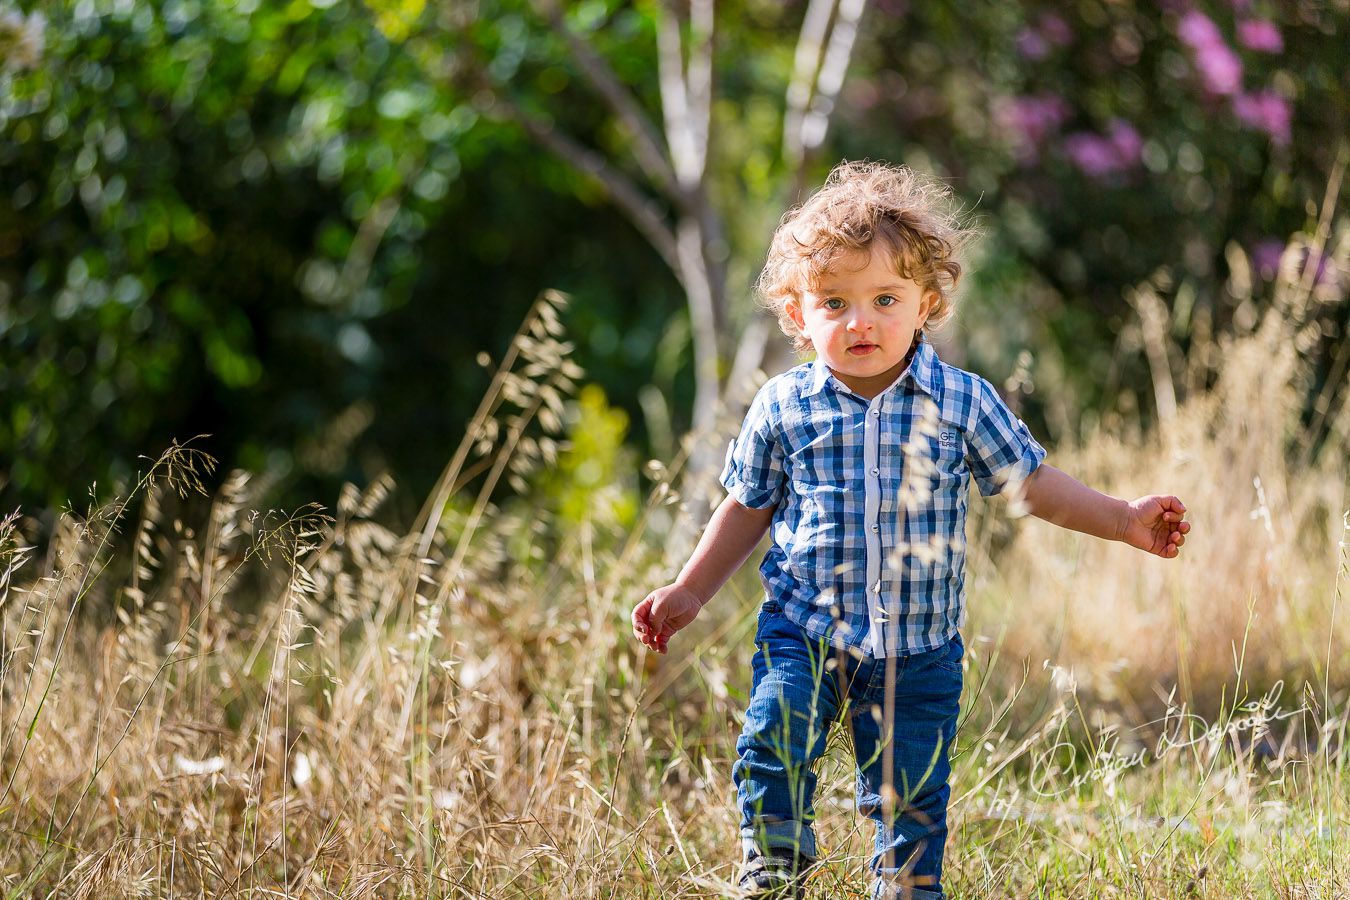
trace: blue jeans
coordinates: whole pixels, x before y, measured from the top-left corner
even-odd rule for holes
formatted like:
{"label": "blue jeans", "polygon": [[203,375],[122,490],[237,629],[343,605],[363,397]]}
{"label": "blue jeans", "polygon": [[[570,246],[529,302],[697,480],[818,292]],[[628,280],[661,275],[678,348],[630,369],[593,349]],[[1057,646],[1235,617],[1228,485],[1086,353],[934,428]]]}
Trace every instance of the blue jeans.
{"label": "blue jeans", "polygon": [[[817,779],[811,768],[824,752],[831,724],[845,711],[857,763],[857,809],[876,822],[876,846],[868,865],[876,877],[871,897],[935,900],[942,897],[941,878],[950,777],[949,750],[955,734],[963,681],[961,666],[964,648],[959,635],[939,649],[889,660],[893,676],[893,743],[887,740],[884,723],[888,661],[831,649],[826,642],[810,637],[786,617],[777,601],[767,600],[760,611],[753,662],[753,685],[732,777],[737,789],[744,851],[790,847],[810,857],[818,856],[812,825],[815,816],[812,800]],[[888,786],[896,792],[892,815],[887,819],[883,795]]]}

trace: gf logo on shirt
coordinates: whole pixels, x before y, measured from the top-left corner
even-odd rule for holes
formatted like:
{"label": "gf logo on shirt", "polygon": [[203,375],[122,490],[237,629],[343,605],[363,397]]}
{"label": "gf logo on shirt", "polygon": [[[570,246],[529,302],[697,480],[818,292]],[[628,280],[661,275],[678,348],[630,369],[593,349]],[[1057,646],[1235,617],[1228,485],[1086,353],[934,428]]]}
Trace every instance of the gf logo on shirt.
{"label": "gf logo on shirt", "polygon": [[940,445],[944,448],[950,449],[956,446],[957,438],[957,433],[949,430],[945,430],[940,432],[938,436]]}

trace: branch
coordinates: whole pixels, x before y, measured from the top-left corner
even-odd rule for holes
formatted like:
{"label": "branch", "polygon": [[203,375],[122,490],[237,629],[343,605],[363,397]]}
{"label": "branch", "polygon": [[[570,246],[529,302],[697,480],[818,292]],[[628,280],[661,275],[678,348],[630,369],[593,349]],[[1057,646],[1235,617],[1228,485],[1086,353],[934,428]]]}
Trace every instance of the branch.
{"label": "branch", "polygon": [[758,386],[755,382],[754,372],[762,367],[771,333],[779,331],[769,314],[756,310],[745,326],[732,362],[725,400],[733,407],[733,411],[739,413],[748,405],[753,395],[753,389]]}
{"label": "branch", "polygon": [[1176,417],[1177,403],[1175,386],[1172,378],[1169,349],[1168,327],[1170,316],[1167,308],[1151,285],[1133,289],[1127,292],[1127,299],[1137,312],[1144,338],[1144,347],[1152,378],[1157,411],[1160,421],[1167,422]]}
{"label": "branch", "polygon": [[492,93],[501,101],[511,118],[548,149],[578,170],[596,179],[658,252],[677,277],[684,281],[677,242],[665,220],[664,211],[626,176],[607,161],[603,156],[580,143],[548,122],[527,112],[508,94],[499,90]]}
{"label": "branch", "polygon": [[682,190],[690,191],[700,183],[703,172],[699,159],[698,144],[694,131],[689,102],[688,86],[685,78],[680,23],[677,13],[664,1],[660,6],[663,13],[657,19],[658,64],[660,93],[668,143],[677,179]]}
{"label": "branch", "polygon": [[808,154],[822,143],[827,133],[830,119],[850,62],[860,20],[866,6],[866,0],[841,0],[817,81],[815,94],[801,128],[801,146],[804,154]]}
{"label": "branch", "polygon": [[697,169],[701,176],[705,172],[710,131],[712,96],[712,62],[714,29],[715,25],[713,0],[691,0],[690,20],[691,32],[690,50],[686,81],[690,116],[690,129],[692,133]]}
{"label": "branch", "polygon": [[786,94],[785,103],[786,107],[783,138],[783,156],[789,165],[799,165],[804,155],[801,138],[802,123],[813,96],[823,47],[837,0],[810,0],[800,33],[794,57],[794,69]]}
{"label": "branch", "polygon": [[635,140],[635,154],[640,165],[657,186],[673,200],[679,200],[675,175],[656,128],[629,90],[622,84],[610,65],[587,41],[568,26],[556,0],[532,0],[533,4],[548,20],[556,32],[564,38],[587,81],[605,101]]}
{"label": "branch", "polygon": [[704,253],[704,232],[699,222],[689,216],[681,216],[677,224],[678,248],[683,269],[683,284],[689,309],[695,361],[695,397],[694,426],[697,431],[711,424],[719,405],[720,395],[720,358],[718,336],[721,317]]}
{"label": "branch", "polygon": [[349,302],[366,285],[376,253],[387,231],[401,207],[400,195],[417,167],[422,163],[418,160],[406,155],[399,166],[396,186],[373,203],[359,225],[343,266],[339,282],[342,297]]}

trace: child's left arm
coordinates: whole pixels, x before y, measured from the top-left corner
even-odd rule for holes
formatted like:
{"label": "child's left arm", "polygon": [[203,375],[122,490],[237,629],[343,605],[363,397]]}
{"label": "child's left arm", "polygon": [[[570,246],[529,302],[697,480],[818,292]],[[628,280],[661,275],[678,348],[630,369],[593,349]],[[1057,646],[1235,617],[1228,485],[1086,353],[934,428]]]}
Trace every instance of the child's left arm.
{"label": "child's left arm", "polygon": [[1118,540],[1164,558],[1176,558],[1191,526],[1184,518],[1185,506],[1177,497],[1169,495],[1147,495],[1129,502],[1095,491],[1053,466],[1041,464],[1023,484],[1020,498],[1030,513],[1057,525],[1111,540]]}

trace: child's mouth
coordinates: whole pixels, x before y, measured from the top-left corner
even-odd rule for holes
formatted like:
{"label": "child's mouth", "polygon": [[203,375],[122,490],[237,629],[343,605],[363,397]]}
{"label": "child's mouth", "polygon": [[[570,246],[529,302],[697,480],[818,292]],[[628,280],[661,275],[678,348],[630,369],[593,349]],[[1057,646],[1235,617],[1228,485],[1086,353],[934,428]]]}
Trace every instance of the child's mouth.
{"label": "child's mouth", "polygon": [[878,345],[867,343],[858,343],[847,348],[847,352],[851,355],[858,356],[864,356],[878,349]]}

